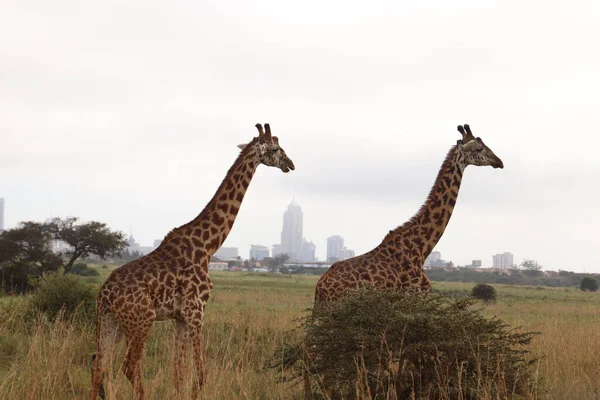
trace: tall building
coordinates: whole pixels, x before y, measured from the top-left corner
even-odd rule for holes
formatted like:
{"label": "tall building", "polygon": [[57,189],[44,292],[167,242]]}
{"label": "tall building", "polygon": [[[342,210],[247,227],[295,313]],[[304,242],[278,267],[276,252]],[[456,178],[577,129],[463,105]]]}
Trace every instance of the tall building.
{"label": "tall building", "polygon": [[426,259],[424,263],[424,267],[443,267],[445,263],[441,258],[441,253],[438,251],[432,251],[428,257]]}
{"label": "tall building", "polygon": [[308,242],[305,238],[303,241],[302,247],[301,260],[299,261],[308,262],[314,262],[317,260],[315,256],[315,253],[316,247],[313,242]]}
{"label": "tall building", "polygon": [[355,254],[354,250],[348,249],[344,247],[344,248],[339,251],[339,260],[345,260],[351,258],[352,258],[356,255]]}
{"label": "tall building", "polygon": [[257,261],[260,261],[267,257],[269,257],[269,251],[268,247],[260,245],[251,245],[250,248],[250,259],[253,259]]}
{"label": "tall building", "polygon": [[344,247],[344,240],[341,236],[337,235],[333,235],[327,239],[327,262],[334,262],[340,260],[340,252]]}
{"label": "tall building", "polygon": [[0,231],[1,233],[4,229],[4,198],[1,198],[0,196]]}
{"label": "tall building", "polygon": [[513,261],[513,254],[509,252],[503,252],[505,253],[493,255],[493,268],[504,269],[508,269],[512,268],[514,264]]}
{"label": "tall building", "polygon": [[238,257],[238,248],[234,247],[221,247],[215,252],[214,256],[222,260],[226,260],[237,259]]}
{"label": "tall building", "polygon": [[303,213],[301,207],[292,201],[288,206],[283,216],[283,226],[281,236],[281,252],[289,255],[289,261],[300,261],[302,253],[303,235]]}

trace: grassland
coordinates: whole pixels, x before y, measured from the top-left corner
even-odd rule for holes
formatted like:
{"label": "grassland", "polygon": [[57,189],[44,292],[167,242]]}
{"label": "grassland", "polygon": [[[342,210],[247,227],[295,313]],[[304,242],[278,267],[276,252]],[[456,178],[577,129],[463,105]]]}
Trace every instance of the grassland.
{"label": "grassland", "polygon": [[[204,399],[299,399],[303,397],[300,386],[280,382],[278,371],[266,368],[276,347],[296,324],[295,320],[303,315],[305,309],[311,306],[316,277],[210,272],[215,288],[207,310],[205,328],[207,379],[202,395]],[[498,316],[510,324],[527,330],[544,332],[532,344],[533,353],[541,358],[537,369],[542,385],[532,393],[531,398],[566,399],[600,399],[600,293],[583,293],[575,289],[558,289],[496,285],[499,301],[485,307],[484,314]],[[94,351],[93,325],[79,326],[68,321],[48,321],[28,311],[26,297],[0,298],[0,399],[72,399],[85,398],[89,387],[90,354]],[[150,399],[173,398],[172,373],[173,336],[171,323],[155,323],[144,364],[144,384]],[[128,399],[133,397],[130,384],[119,370],[119,360],[115,360],[107,387],[108,399]],[[434,283],[434,290],[452,293],[468,293],[473,284]],[[101,282],[110,270],[99,268],[102,276],[94,279]]]}

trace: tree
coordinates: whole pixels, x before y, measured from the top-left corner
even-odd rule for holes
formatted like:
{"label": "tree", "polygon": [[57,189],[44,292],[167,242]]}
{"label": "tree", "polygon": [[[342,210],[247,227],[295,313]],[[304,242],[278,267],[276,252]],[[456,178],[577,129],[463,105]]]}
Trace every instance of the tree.
{"label": "tree", "polygon": [[58,218],[53,219],[48,225],[55,240],[63,241],[71,247],[62,253],[67,256],[68,260],[64,266],[65,273],[70,272],[76,260],[82,257],[84,258],[90,255],[96,255],[103,259],[107,257],[119,255],[128,244],[123,233],[110,230],[105,223],[94,221],[83,223],[78,223],[78,218],[74,217],[69,217],[64,219]]}
{"label": "tree", "polygon": [[289,259],[289,255],[284,253],[283,253],[276,255],[273,259],[275,263],[275,266],[278,267],[283,266]]}
{"label": "tree", "polygon": [[593,278],[589,277],[585,277],[581,279],[580,287],[582,291],[589,291],[593,292],[597,291],[599,287],[598,282]]}
{"label": "tree", "polygon": [[528,277],[535,277],[542,276],[543,272],[541,271],[542,267],[537,261],[529,259],[524,259],[520,265],[522,269],[524,275]]}
{"label": "tree", "polygon": [[20,223],[16,228],[4,231],[0,235],[0,272],[2,280],[11,290],[22,291],[28,288],[28,275],[34,275],[38,276],[45,272],[57,270],[63,263],[61,257],[53,253],[51,248],[52,232],[46,224],[28,221]]}
{"label": "tree", "polygon": [[537,271],[541,270],[542,266],[537,261],[529,259],[524,259],[521,263],[520,265],[522,269],[532,271]]}

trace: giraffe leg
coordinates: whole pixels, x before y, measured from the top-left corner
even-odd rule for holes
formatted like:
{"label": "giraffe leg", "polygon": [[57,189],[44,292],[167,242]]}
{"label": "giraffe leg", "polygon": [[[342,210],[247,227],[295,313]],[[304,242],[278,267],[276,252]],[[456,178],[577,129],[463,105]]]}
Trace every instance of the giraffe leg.
{"label": "giraffe leg", "polygon": [[149,307],[140,307],[133,310],[133,315],[143,316],[143,318],[123,320],[123,329],[128,340],[127,353],[125,361],[123,366],[125,374],[134,387],[134,397],[142,400],[146,399],[141,378],[141,362],[143,358],[146,344],[153,323],[156,318],[154,310]]}
{"label": "giraffe leg", "polygon": [[175,324],[176,333],[175,338],[176,341],[175,346],[176,347],[175,356],[174,375],[175,389],[178,396],[179,396],[183,383],[187,371],[185,367],[186,363],[186,358],[185,358],[187,347],[189,340],[189,331],[185,322],[176,319]]}
{"label": "giraffe leg", "polygon": [[137,335],[129,341],[124,368],[125,375],[132,384],[134,388],[134,397],[143,400],[145,399],[145,395],[141,379],[141,361],[144,354],[145,346],[148,335]]}
{"label": "giraffe leg", "polygon": [[191,336],[194,354],[194,358],[196,373],[193,389],[193,398],[197,398],[203,385],[204,381],[204,349],[203,330],[201,325],[200,327],[195,329],[191,332]]}
{"label": "giraffe leg", "polygon": [[92,389],[90,395],[90,400],[96,400],[99,395],[101,399],[105,399],[105,391],[102,383],[105,372],[107,368],[108,360],[112,351],[116,345],[121,340],[123,335],[117,319],[111,314],[105,314],[100,317],[97,329],[97,346],[96,353],[92,355]]}

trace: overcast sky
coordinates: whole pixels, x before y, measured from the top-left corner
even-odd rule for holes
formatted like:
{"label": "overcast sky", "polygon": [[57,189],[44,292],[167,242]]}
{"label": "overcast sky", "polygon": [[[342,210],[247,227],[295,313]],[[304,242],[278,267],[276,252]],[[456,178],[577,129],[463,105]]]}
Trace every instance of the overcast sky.
{"label": "overcast sky", "polygon": [[0,23],[0,196],[6,199],[5,221],[9,229],[21,221],[70,216],[106,222],[146,245],[196,216],[210,199],[239,152],[236,145],[253,139],[255,122],[268,122],[297,168],[289,174],[260,165],[226,245],[239,247],[242,257],[248,257],[249,244],[271,245],[280,241],[283,212],[294,196],[304,212],[304,236],[317,245],[317,257],[325,258],[327,236],[343,235],[346,246],[361,254],[379,244],[386,233],[412,216],[424,201],[446,153],[459,137],[456,126],[466,122],[504,162],[504,170],[472,166],[467,169],[452,219],[436,249],[456,264],[467,264],[476,258],[491,267],[493,253],[512,252],[518,264],[525,258],[537,259],[546,269],[600,272],[600,155],[600,50],[600,3],[596,1],[429,1],[425,2],[375,1],[156,1],[105,2],[3,0]]}

